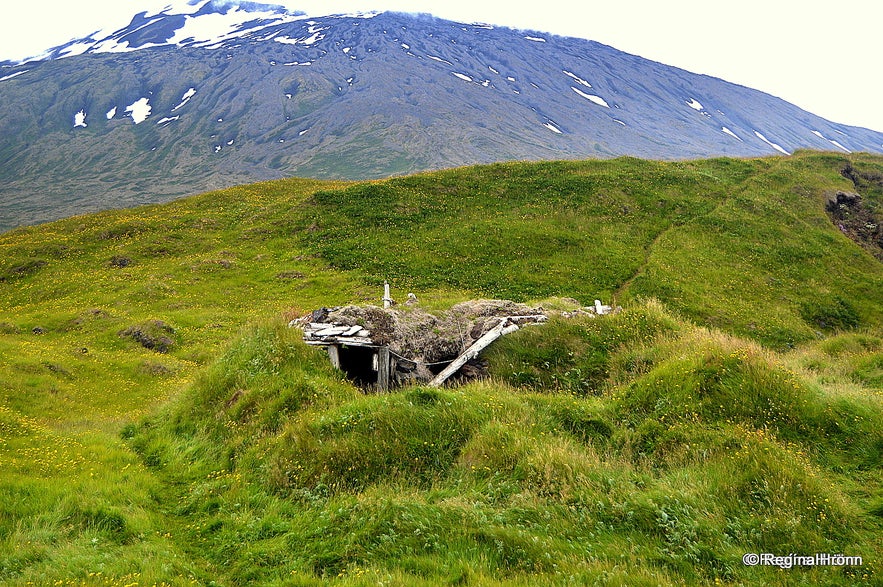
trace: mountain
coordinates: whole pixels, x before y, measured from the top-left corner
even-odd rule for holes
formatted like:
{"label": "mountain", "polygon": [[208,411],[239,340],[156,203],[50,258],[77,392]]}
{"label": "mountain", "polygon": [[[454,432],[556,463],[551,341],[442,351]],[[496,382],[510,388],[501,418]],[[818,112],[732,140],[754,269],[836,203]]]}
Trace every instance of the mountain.
{"label": "mountain", "polygon": [[55,47],[37,58],[20,63],[3,62],[0,71],[0,230],[98,209],[129,206],[252,181],[290,176],[361,179],[493,161],[597,158],[631,155],[663,159],[728,155],[786,154],[801,149],[883,152],[883,133],[832,123],[765,93],[636,57],[595,42],[476,24],[461,24],[425,16],[390,13],[310,17],[268,5],[203,1],[136,15],[128,27]]}

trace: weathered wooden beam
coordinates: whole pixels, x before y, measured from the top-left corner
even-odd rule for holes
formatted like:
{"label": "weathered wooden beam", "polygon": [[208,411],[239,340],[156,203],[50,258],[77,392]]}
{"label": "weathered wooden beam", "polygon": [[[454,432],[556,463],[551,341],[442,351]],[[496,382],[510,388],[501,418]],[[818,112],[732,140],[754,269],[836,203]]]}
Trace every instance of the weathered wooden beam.
{"label": "weathered wooden beam", "polygon": [[357,346],[378,346],[373,340],[369,338],[359,337],[348,337],[338,336],[332,338],[332,342],[344,345]]}
{"label": "weathered wooden beam", "polygon": [[497,339],[504,335],[515,331],[519,329],[518,324],[511,324],[508,319],[504,319],[496,326],[483,335],[434,378],[427,384],[431,387],[439,387],[450,377],[454,374],[466,363],[477,356],[485,348]]}
{"label": "weathered wooden beam", "polygon": [[378,376],[377,385],[379,392],[385,392],[389,390],[390,374],[390,352],[389,347],[383,346],[378,348],[377,359],[377,370]]}
{"label": "weathered wooden beam", "polygon": [[382,299],[384,306],[383,304],[384,309],[388,309],[391,305],[393,301],[390,296],[390,288],[389,284],[386,280],[384,283],[384,294]]}
{"label": "weathered wooden beam", "polygon": [[340,361],[339,348],[337,345],[328,345],[326,348],[330,361],[333,367],[340,369],[341,365]]}
{"label": "weathered wooden beam", "polygon": [[309,335],[316,337],[321,337],[339,335],[344,335],[352,329],[348,326],[328,326],[320,330],[308,332]]}
{"label": "weathered wooden beam", "polygon": [[345,337],[336,336],[318,339],[305,339],[304,342],[309,345],[318,346],[341,345],[365,347],[376,347],[378,346],[372,339],[360,337]]}

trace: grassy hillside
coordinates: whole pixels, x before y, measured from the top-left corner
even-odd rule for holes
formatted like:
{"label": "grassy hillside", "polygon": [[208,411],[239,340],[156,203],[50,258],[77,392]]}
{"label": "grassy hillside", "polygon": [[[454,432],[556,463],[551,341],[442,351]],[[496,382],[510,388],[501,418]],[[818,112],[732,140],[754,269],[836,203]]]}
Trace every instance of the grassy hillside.
{"label": "grassy hillside", "polygon": [[[9,584],[435,584],[878,584],[883,576],[883,483],[883,269],[872,239],[856,243],[827,216],[826,205],[836,191],[858,191],[869,219],[883,210],[883,158],[801,153],[789,158],[661,163],[636,160],[492,165],[350,185],[296,179],[251,185],[158,206],[79,217],[0,235],[0,583]],[[378,301],[383,278],[398,292],[413,290],[430,309],[479,295],[556,304],[614,298],[626,311],[605,319],[559,320],[503,338],[487,354],[492,380],[449,389],[407,388],[383,395],[364,395],[333,370],[319,352],[303,345],[284,320],[322,305]],[[780,568],[742,565],[745,552],[862,555],[861,567]]]}

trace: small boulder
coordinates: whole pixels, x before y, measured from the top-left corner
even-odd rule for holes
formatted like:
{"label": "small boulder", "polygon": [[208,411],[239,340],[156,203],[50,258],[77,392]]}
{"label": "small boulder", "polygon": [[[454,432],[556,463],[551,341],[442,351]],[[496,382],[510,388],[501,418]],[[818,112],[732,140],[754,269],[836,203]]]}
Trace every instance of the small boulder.
{"label": "small boulder", "polygon": [[129,266],[132,264],[132,260],[128,257],[124,256],[120,256],[114,255],[111,259],[109,263],[111,267],[118,268],[124,268]]}
{"label": "small boulder", "polygon": [[171,337],[175,332],[174,328],[160,320],[150,320],[139,324],[133,325],[123,330],[118,333],[120,337],[133,340],[145,348],[161,353],[166,353],[175,343]]}

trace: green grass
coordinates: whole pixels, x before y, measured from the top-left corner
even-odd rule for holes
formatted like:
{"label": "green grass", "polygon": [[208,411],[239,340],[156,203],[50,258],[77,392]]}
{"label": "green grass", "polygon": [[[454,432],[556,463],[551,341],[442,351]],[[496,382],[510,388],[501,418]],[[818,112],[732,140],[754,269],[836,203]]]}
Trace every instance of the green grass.
{"label": "green grass", "polygon": [[[283,576],[341,579],[344,584],[360,584],[361,578],[395,576],[400,582],[436,584],[465,580],[478,583],[591,580],[604,576],[648,577],[648,584],[778,581],[772,570],[741,565],[744,552],[860,552],[869,563],[860,569],[799,571],[805,581],[849,585],[878,581],[881,519],[872,511],[883,490],[878,477],[883,464],[883,406],[879,391],[860,397],[816,388],[783,363],[783,358],[752,343],[667,318],[670,329],[636,343],[628,334],[646,315],[665,316],[657,305],[629,309],[604,329],[611,333],[609,382],[621,382],[593,395],[494,380],[454,389],[411,388],[367,397],[347,386],[317,350],[306,347],[282,324],[260,326],[248,333],[158,417],[129,430],[133,446],[168,487],[182,487],[169,502],[179,504],[174,515],[191,522],[183,539],[223,572],[227,583],[282,581]],[[656,358],[643,374],[621,369],[639,349]],[[288,400],[267,391],[273,361],[279,361],[278,376],[287,381]],[[509,335],[508,348],[533,347],[541,327]],[[232,554],[243,543],[260,558],[247,564]],[[569,325],[590,335],[601,319]],[[241,393],[235,403],[229,400],[230,381]],[[279,401],[289,407],[280,417]]]}
{"label": "green grass", "polygon": [[[0,584],[123,585],[501,584],[532,585],[879,584],[883,575],[883,483],[883,267],[871,253],[846,238],[827,218],[824,207],[830,191],[859,189],[870,209],[881,209],[883,159],[866,155],[799,153],[790,158],[656,162],[626,158],[609,161],[489,165],[358,184],[289,180],[244,186],[163,205],[85,216],[0,234]],[[306,346],[285,321],[320,306],[379,301],[383,279],[390,279],[397,297],[413,289],[425,307],[436,310],[474,296],[505,297],[557,307],[614,299],[625,311],[602,318],[557,318],[500,339],[485,355],[492,378],[454,389],[408,388],[367,396],[333,370],[320,351]],[[743,566],[744,552],[862,555],[863,567],[789,569]],[[864,174],[859,188],[840,174],[847,163]]]}
{"label": "green grass", "polygon": [[806,155],[784,160],[711,160],[669,164],[631,159],[577,163],[503,164],[415,176],[314,194],[303,211],[311,228],[304,236],[307,245],[338,268],[387,276],[405,287],[420,289],[445,284],[481,294],[520,299],[537,299],[565,293],[584,302],[614,296],[622,302],[653,296],[685,316],[783,348],[814,338],[816,332],[880,321],[880,264],[835,229],[823,211],[827,192],[853,187],[839,172],[846,160],[822,155]]}

